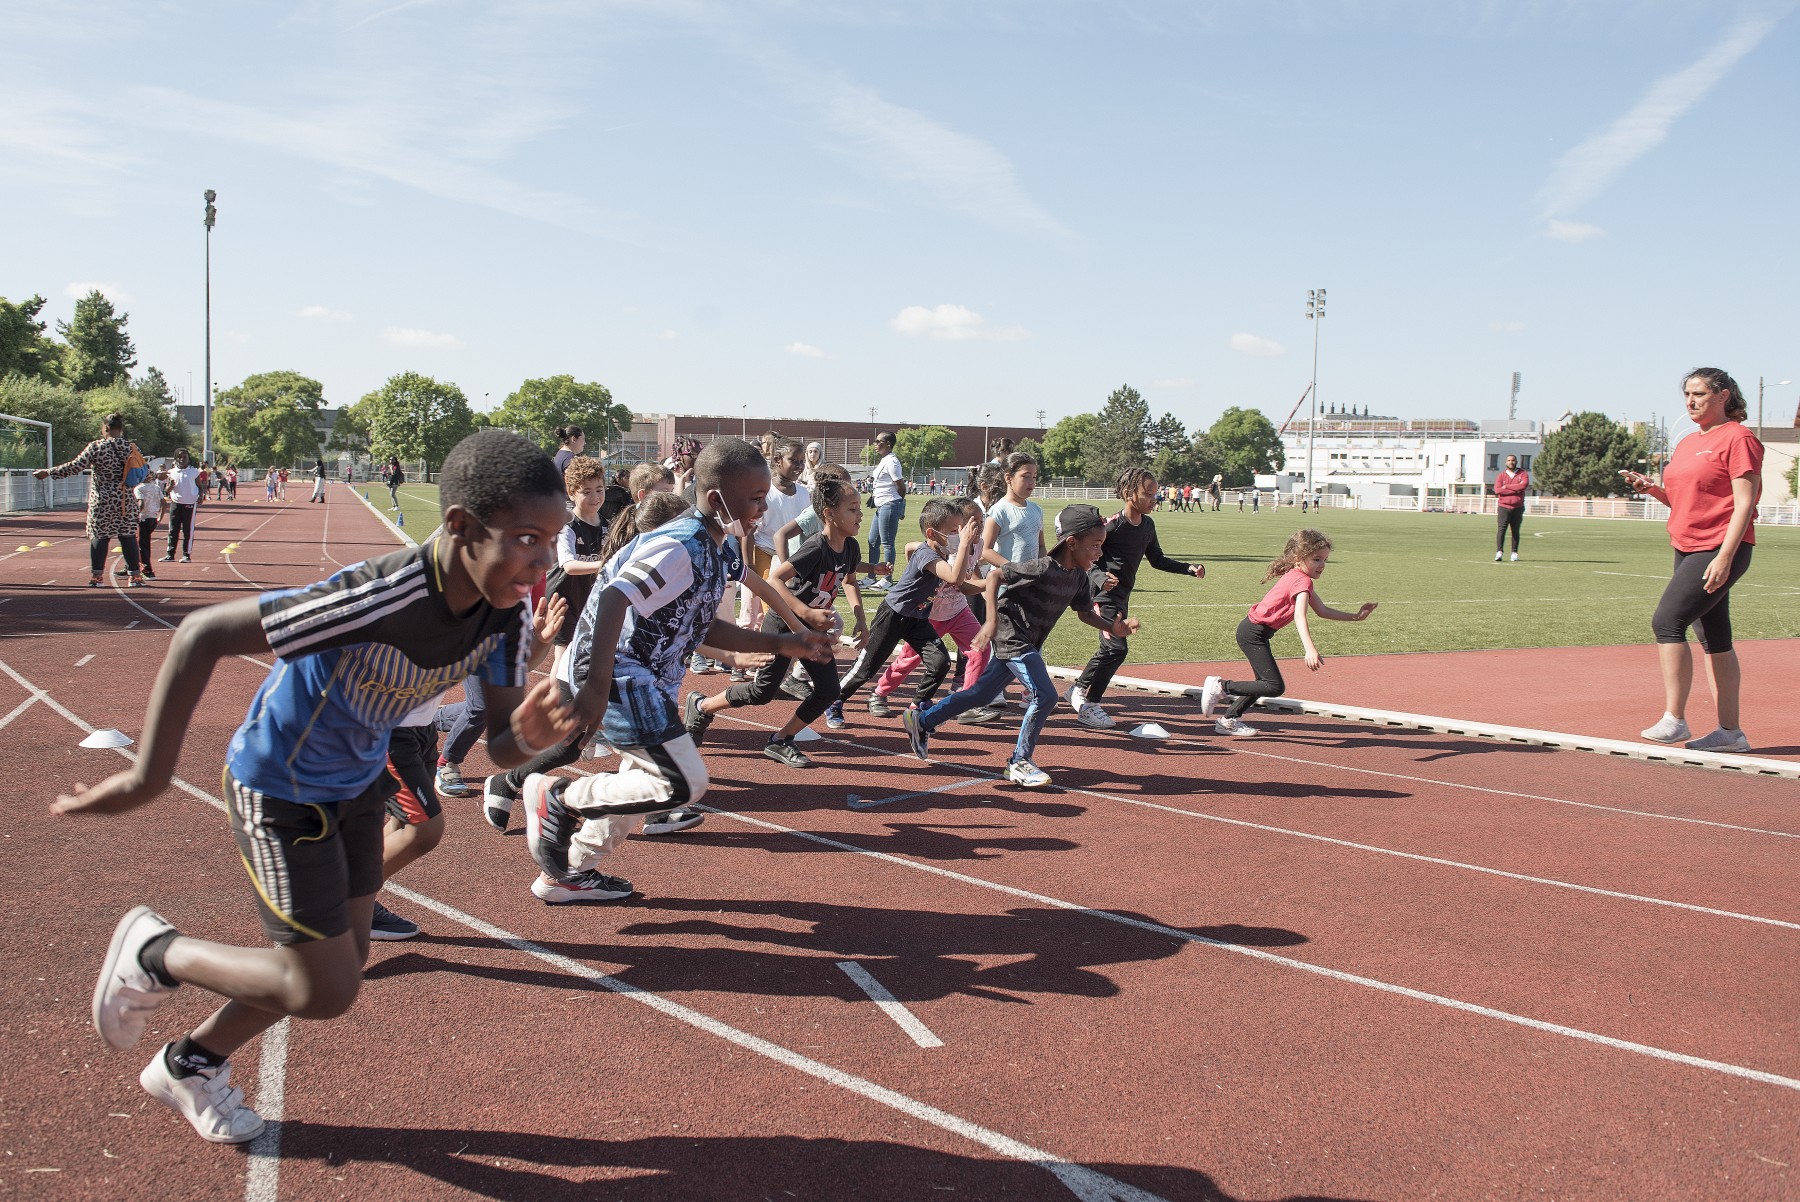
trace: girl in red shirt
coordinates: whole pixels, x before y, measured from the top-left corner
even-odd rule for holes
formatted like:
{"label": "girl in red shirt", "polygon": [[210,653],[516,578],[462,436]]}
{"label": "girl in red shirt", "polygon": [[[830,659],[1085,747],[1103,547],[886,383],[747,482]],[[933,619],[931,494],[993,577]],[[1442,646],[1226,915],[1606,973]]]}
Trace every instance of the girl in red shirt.
{"label": "girl in red shirt", "polygon": [[[1661,487],[1640,472],[1621,471],[1628,486],[1669,506],[1668,528],[1675,553],[1674,571],[1652,619],[1665,693],[1665,715],[1641,734],[1658,743],[1684,742],[1689,749],[1747,753],[1751,747],[1739,724],[1740,667],[1733,647],[1728,590],[1748,569],[1755,540],[1754,518],[1760,491],[1763,445],[1742,423],[1748,412],[1738,384],[1720,368],[1700,368],[1686,376],[1683,387],[1687,413],[1699,428],[1680,441],[1664,469]],[[1707,656],[1706,663],[1720,726],[1710,734],[1692,741],[1684,713],[1694,674],[1685,632],[1691,624]]]}
{"label": "girl in red shirt", "polygon": [[1279,577],[1277,582],[1240,623],[1235,636],[1256,677],[1251,681],[1226,681],[1217,676],[1207,676],[1202,689],[1201,712],[1209,715],[1224,696],[1233,699],[1214,727],[1217,733],[1239,737],[1252,737],[1257,731],[1241,721],[1241,715],[1260,698],[1280,696],[1286,685],[1271,649],[1271,640],[1282,627],[1295,623],[1303,645],[1308,670],[1317,671],[1323,662],[1311,636],[1308,612],[1330,620],[1363,621],[1378,607],[1374,602],[1364,602],[1354,614],[1327,607],[1319,598],[1314,584],[1324,571],[1334,544],[1317,529],[1301,529],[1288,538],[1281,555],[1270,564],[1263,582]]}

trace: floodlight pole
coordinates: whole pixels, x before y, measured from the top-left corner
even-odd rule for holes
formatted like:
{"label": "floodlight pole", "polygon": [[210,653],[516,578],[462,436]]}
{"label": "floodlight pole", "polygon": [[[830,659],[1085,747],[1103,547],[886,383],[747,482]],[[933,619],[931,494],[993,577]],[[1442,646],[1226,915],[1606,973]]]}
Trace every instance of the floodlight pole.
{"label": "floodlight pole", "polygon": [[[1766,384],[1765,378],[1759,375],[1757,423],[1757,432],[1758,440],[1762,442],[1764,425],[1763,414],[1763,403]],[[1776,387],[1783,387],[1792,384],[1791,380],[1777,381]]]}
{"label": "floodlight pole", "polygon": [[1309,290],[1305,317],[1313,323],[1313,357],[1311,381],[1311,391],[1312,397],[1307,446],[1307,471],[1305,475],[1305,491],[1310,492],[1314,487],[1316,430],[1318,417],[1317,374],[1319,342],[1319,327],[1326,314],[1326,289]]}
{"label": "floodlight pole", "polygon": [[205,319],[204,380],[207,385],[203,413],[203,442],[201,463],[210,463],[212,459],[212,414],[213,386],[210,355],[210,235],[216,222],[216,191],[209,189],[204,192],[205,206],[204,217],[205,239]]}

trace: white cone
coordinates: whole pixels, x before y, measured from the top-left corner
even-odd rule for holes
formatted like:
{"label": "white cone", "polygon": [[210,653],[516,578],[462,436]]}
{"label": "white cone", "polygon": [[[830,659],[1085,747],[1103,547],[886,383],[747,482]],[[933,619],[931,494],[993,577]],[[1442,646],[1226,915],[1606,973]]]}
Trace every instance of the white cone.
{"label": "white cone", "polygon": [[134,740],[117,729],[100,729],[92,732],[80,742],[79,746],[86,748],[113,749],[131,746]]}
{"label": "white cone", "polygon": [[816,741],[821,740],[822,736],[809,727],[805,727],[795,734],[792,741],[796,743]]}
{"label": "white cone", "polygon": [[1157,740],[1167,739],[1171,736],[1168,731],[1159,724],[1147,723],[1136,727],[1129,732],[1132,737]]}

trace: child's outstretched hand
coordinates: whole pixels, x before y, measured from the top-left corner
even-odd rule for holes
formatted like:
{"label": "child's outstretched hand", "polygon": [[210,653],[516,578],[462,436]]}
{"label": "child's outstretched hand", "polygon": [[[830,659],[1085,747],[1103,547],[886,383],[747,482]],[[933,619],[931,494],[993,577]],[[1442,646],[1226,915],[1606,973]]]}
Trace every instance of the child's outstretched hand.
{"label": "child's outstretched hand", "polygon": [[110,814],[126,812],[140,806],[153,799],[162,789],[149,789],[137,776],[136,769],[127,769],[111,776],[92,788],[77,782],[68,794],[59,795],[49,809],[55,815]]}
{"label": "child's outstretched hand", "polygon": [[833,662],[834,655],[834,641],[829,634],[817,631],[794,632],[783,636],[785,646],[793,650],[795,657],[821,663]]}
{"label": "child's outstretched hand", "polygon": [[1360,606],[1354,619],[1357,621],[1362,621],[1372,614],[1378,606],[1378,603],[1372,602],[1365,602]]}
{"label": "child's outstretched hand", "polygon": [[1203,579],[1206,574],[1206,567],[1202,564],[1197,563],[1190,566],[1190,572],[1196,579]]}
{"label": "child's outstretched hand", "polygon": [[1322,667],[1323,659],[1319,652],[1315,649],[1308,649],[1305,655],[1305,663],[1309,670],[1316,672]]}
{"label": "child's outstretched hand", "polygon": [[[576,712],[576,707],[562,699],[557,681],[546,678],[537,682],[528,689],[521,703],[508,719],[515,742],[523,748],[549,749],[562,743],[582,725],[584,719]],[[591,717],[597,721],[599,714]]]}
{"label": "child's outstretched hand", "polygon": [[802,607],[797,607],[799,615],[808,626],[817,631],[824,631],[829,632],[836,624],[836,613],[833,609]]}
{"label": "child's outstretched hand", "polygon": [[547,594],[539,599],[533,615],[533,632],[539,644],[547,644],[552,641],[565,622],[568,609],[567,599],[559,594]]}

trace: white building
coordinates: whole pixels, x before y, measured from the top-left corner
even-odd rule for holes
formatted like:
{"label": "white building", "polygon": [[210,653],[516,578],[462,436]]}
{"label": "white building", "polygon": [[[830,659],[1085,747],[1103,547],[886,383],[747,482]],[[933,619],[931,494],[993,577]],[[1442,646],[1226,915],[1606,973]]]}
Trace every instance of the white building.
{"label": "white building", "polygon": [[1528,471],[1542,448],[1542,435],[1536,422],[1457,419],[1401,419],[1330,409],[1319,417],[1316,434],[1311,437],[1313,462],[1308,473],[1309,420],[1291,422],[1282,436],[1286,458],[1282,488],[1296,488],[1303,472],[1327,493],[1356,498],[1354,503],[1363,508],[1448,508],[1457,495],[1478,496],[1487,491],[1510,455],[1518,455],[1520,467]]}

